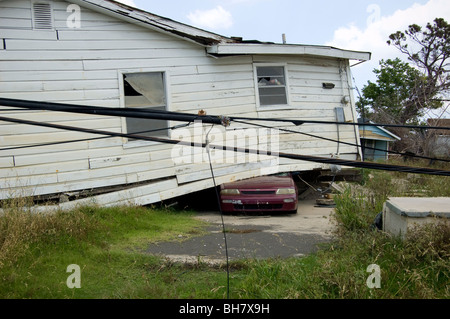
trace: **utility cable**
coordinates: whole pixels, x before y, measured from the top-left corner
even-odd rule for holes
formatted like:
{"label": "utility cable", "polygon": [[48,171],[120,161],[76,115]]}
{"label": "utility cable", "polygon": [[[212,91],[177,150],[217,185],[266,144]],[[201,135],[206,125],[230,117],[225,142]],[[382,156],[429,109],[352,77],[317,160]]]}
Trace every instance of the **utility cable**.
{"label": "utility cable", "polygon": [[[106,107],[86,106],[70,104],[30,101],[22,100],[0,98],[0,105],[4,106],[29,109],[34,110],[43,110],[74,113],[96,115],[136,118],[144,119],[167,120],[185,122],[193,122],[200,117],[199,115],[175,112],[162,111],[134,108],[118,108]],[[201,116],[202,121],[211,124],[222,124],[223,120],[220,116]]]}
{"label": "utility cable", "polygon": [[[1,151],[8,150],[27,148],[46,146],[79,142],[93,140],[108,138],[109,137],[102,137],[100,138],[86,139],[67,141],[44,143],[37,144],[25,146],[12,147],[0,149]],[[324,140],[340,144],[358,147],[362,147],[360,145],[342,141],[337,141],[333,139],[327,138],[312,134],[308,133],[291,130],[282,128],[278,128],[278,130],[288,133],[293,133]],[[450,162],[450,160],[429,157],[417,155],[406,154],[406,153],[389,150],[380,149],[378,148],[365,146],[366,149],[368,149],[385,152],[389,154],[393,154],[410,157],[424,159],[432,161]],[[244,121],[235,119],[232,121],[239,123],[261,127],[270,129],[274,127],[271,127],[266,125],[251,123]],[[230,119],[226,117],[221,117],[217,117],[218,121],[223,125],[228,126]],[[193,121],[200,119],[204,122],[204,116],[193,115],[192,120]],[[139,114],[150,113],[143,110],[135,110]],[[134,134],[142,134],[156,131],[158,130],[150,131],[137,132]],[[159,116],[166,113],[163,111],[155,111]],[[182,125],[173,127],[170,129],[175,129],[183,126]],[[161,129],[163,130],[167,128]]]}
{"label": "utility cable", "polygon": [[206,135],[206,142],[205,140],[206,148],[205,146],[208,156],[210,169],[215,190],[217,201],[219,211],[221,216],[222,228],[224,238],[224,242],[226,255],[226,261],[227,281],[227,299],[231,298],[230,297],[230,280],[229,259],[228,248],[226,232],[223,212],[221,206],[220,197],[217,186],[214,173],[210,152],[210,148],[209,135],[214,125],[212,125],[210,129]]}
{"label": "utility cable", "polygon": [[[47,110],[65,112],[88,114],[138,118],[157,119],[177,121],[192,122],[201,116],[194,114],[166,111],[161,111],[133,108],[124,108],[102,107],[67,104],[24,100],[0,98],[0,106],[22,108],[36,110]],[[270,118],[234,117],[227,117],[211,115],[205,115],[200,117],[203,122],[210,124],[223,124],[224,121],[245,120],[259,121],[278,122],[292,123],[297,126],[305,124],[322,124],[355,126],[359,126],[359,123],[349,122],[305,120]],[[418,129],[423,129],[450,130],[450,127],[412,125],[383,124],[366,123],[365,126],[375,126]]]}
{"label": "utility cable", "polygon": [[[63,141],[43,143],[29,145],[19,146],[14,147],[0,148],[0,151],[4,151],[20,149],[39,147],[66,144],[91,141],[111,138],[111,136],[104,136],[100,137],[83,139],[79,139]],[[173,130],[191,125],[191,123],[186,123],[188,124],[183,124],[165,128],[136,132],[133,134],[144,134],[151,133],[168,130]]]}
{"label": "utility cable", "polygon": [[[332,164],[360,168],[367,168],[381,170],[404,172],[417,174],[421,174],[445,176],[450,176],[450,171],[425,168],[404,166],[388,164],[375,163],[341,159],[320,157],[316,156],[274,152],[269,152],[266,150],[256,150],[245,148],[236,147],[232,148],[218,145],[210,145],[210,148],[244,153],[268,156],[276,156],[282,158],[312,162],[323,164]],[[48,127],[58,129],[110,136],[131,138],[157,142],[175,145],[180,145],[205,148],[207,144],[161,138],[144,136],[140,135],[119,133],[93,129],[81,128],[70,126],[25,120],[16,119],[4,117],[0,117],[0,121],[32,125],[44,127]]]}
{"label": "utility cable", "polygon": [[[281,132],[297,134],[315,138],[328,141],[345,145],[352,146],[360,148],[361,145],[348,142],[340,141],[304,132],[296,131],[288,129],[282,128],[276,128]],[[431,161],[435,161],[450,162],[450,160],[428,157],[424,156],[407,154],[407,153],[381,149],[373,147],[364,146],[364,148],[379,151],[385,152],[389,154],[393,154],[410,157],[430,160]],[[238,120],[233,120],[234,122],[249,125],[251,125],[263,128],[272,129],[273,127],[261,124]]]}

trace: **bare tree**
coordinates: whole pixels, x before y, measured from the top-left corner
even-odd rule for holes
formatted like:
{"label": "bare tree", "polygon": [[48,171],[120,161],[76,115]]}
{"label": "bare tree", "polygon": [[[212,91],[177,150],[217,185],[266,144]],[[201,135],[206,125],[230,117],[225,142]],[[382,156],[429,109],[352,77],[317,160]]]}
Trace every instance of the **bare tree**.
{"label": "bare tree", "polygon": [[[381,70],[374,70],[378,78],[377,83],[370,83],[363,88],[364,95],[358,102],[358,108],[372,120],[390,124],[427,124],[423,121],[432,114],[434,119],[442,118],[447,111],[450,92],[450,76],[449,72],[450,60],[450,26],[443,18],[436,18],[432,23],[428,23],[425,28],[412,23],[404,32],[398,31],[389,36],[388,45],[392,45],[408,57],[409,63],[402,62],[400,59],[380,61]],[[410,130],[400,129],[393,132],[402,137],[402,141],[395,145],[396,151],[409,151],[417,154],[429,156],[433,156],[433,148],[436,132],[419,130]]]}

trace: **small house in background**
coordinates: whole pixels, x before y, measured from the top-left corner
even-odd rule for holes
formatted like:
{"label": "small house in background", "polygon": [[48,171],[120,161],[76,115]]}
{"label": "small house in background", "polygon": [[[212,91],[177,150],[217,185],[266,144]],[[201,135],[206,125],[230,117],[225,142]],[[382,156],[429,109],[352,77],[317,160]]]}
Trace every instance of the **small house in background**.
{"label": "small house in background", "polygon": [[[440,130],[436,130],[432,136],[429,137],[433,139],[433,141],[431,141],[432,145],[432,150],[433,156],[441,158],[450,158],[450,131],[445,129]],[[450,119],[428,119],[428,126],[446,127],[450,127]]]}
{"label": "small house in background", "polygon": [[366,125],[364,124],[376,124],[372,122],[365,119],[358,119],[360,136],[363,155],[363,159],[372,161],[383,160],[387,160],[389,157],[389,143],[402,139],[380,126]]}

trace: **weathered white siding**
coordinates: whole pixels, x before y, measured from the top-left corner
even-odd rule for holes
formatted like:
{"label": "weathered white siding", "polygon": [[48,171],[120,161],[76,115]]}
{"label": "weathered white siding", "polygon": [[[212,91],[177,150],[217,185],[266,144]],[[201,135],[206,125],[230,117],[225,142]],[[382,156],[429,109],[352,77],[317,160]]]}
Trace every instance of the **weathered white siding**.
{"label": "weathered white siding", "polygon": [[[69,3],[62,1],[52,1],[55,29],[50,31],[33,30],[31,2],[27,0],[0,1],[0,97],[9,98],[112,107],[121,107],[123,98],[120,86],[120,72],[149,71],[167,71],[169,87],[169,110],[196,113],[203,108],[209,114],[247,116],[265,118],[286,118],[336,120],[335,108],[344,106],[346,120],[355,121],[353,104],[341,105],[342,96],[351,96],[348,61],[329,58],[278,56],[242,56],[215,58],[208,56],[204,47],[179,38],[161,33],[83,8],[81,14],[81,29],[69,29],[66,22],[70,14],[66,10]],[[146,204],[201,189],[213,186],[208,163],[180,164],[173,160],[173,146],[150,143],[139,143],[134,146],[121,137],[31,148],[7,149],[13,147],[95,137],[99,136],[25,125],[0,122],[0,199],[16,196],[43,195],[154,181],[156,183],[137,187],[97,198],[97,202],[104,204],[126,201],[141,204]],[[257,107],[254,73],[254,63],[285,63],[287,68],[291,106],[281,109],[263,109]],[[40,111],[5,112],[2,106],[2,116],[119,132],[124,132],[120,118]],[[328,156],[337,152],[337,144],[297,134],[280,134],[280,152]],[[257,163],[219,163],[214,164],[218,183],[259,175],[261,165]],[[336,126],[321,126],[306,124],[297,128],[283,123],[283,127],[334,139],[338,136]],[[317,164],[280,159],[281,171],[306,170],[321,166]],[[352,127],[341,127],[339,136],[342,141],[357,143],[358,135]],[[357,152],[356,147],[340,145],[341,156],[355,159]],[[322,82],[332,82],[337,86],[332,90],[322,89]],[[191,130],[193,138],[204,138],[209,126],[199,135]],[[233,134],[233,129],[245,126],[234,124],[226,130]],[[181,138],[174,130],[172,137]],[[258,147],[257,143],[249,146]]]}

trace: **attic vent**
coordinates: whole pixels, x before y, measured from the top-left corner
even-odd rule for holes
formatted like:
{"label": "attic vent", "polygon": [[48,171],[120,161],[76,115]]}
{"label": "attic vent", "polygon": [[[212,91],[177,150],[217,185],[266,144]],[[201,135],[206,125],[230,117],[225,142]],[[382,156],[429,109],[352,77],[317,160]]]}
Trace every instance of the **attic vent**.
{"label": "attic vent", "polygon": [[50,3],[40,2],[35,2],[37,3],[33,3],[33,21],[34,29],[43,30],[52,30],[53,28],[53,21],[51,4]]}

